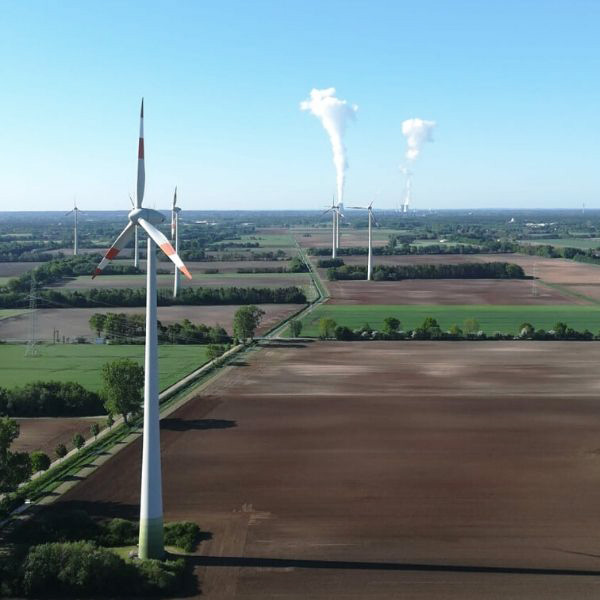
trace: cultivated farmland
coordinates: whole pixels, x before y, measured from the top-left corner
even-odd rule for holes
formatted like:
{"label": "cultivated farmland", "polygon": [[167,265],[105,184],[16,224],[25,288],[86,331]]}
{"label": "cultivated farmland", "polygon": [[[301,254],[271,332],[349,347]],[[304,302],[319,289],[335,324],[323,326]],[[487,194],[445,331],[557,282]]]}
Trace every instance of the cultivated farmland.
{"label": "cultivated farmland", "polygon": [[[600,360],[600,344],[589,343],[393,342],[355,343],[314,343],[301,347],[268,349],[250,356],[247,366],[230,367],[200,395],[162,422],[162,447],[166,520],[194,520],[213,536],[202,544],[196,564],[203,598],[366,599],[411,598],[491,599],[496,598],[597,598],[597,573],[597,524],[600,519],[597,364]],[[141,445],[138,441],[124,450],[60,500],[96,514],[136,517],[138,504]]]}
{"label": "cultivated farmland", "polygon": [[[61,340],[63,335],[72,339],[80,336],[95,337],[89,326],[89,319],[92,314],[111,312],[130,314],[145,314],[145,307],[111,307],[102,308],[38,309],[38,339],[52,341],[54,329],[58,329]],[[195,324],[202,323],[208,326],[221,325],[231,334],[234,313],[241,307],[234,305],[204,306],[178,306],[158,307],[158,318],[164,325],[187,318]],[[19,315],[0,320],[0,340],[26,340],[29,333],[29,314],[23,311]],[[268,304],[260,306],[266,313],[258,330],[259,335],[276,325],[279,321],[299,310],[303,305],[287,304]]]}

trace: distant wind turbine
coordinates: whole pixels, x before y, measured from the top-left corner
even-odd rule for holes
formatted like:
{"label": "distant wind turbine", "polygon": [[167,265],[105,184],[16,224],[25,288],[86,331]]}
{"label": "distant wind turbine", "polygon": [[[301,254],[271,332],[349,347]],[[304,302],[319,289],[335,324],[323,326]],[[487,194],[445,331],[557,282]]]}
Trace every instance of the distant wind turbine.
{"label": "distant wind turbine", "polygon": [[74,215],[74,245],[73,254],[75,257],[78,253],[78,214],[80,211],[76,205],[76,201],[74,198],[74,208],[70,211],[65,214],[65,217],[73,213]]}
{"label": "distant wind turbine", "polygon": [[327,208],[322,214],[332,213],[332,258],[336,258],[339,241],[339,220],[340,214],[343,218],[343,215],[340,210],[340,205],[335,203],[335,199],[333,197],[331,207]]}
{"label": "distant wind turbine", "polygon": [[[162,558],[164,554],[164,545],[161,468],[160,453],[159,406],[158,390],[157,317],[156,244],[183,273],[187,277],[191,279],[191,275],[168,240],[155,226],[163,222],[166,218],[158,211],[141,207],[142,194],[139,187],[135,207],[128,215],[129,222],[110,248],[93,273],[92,278],[100,274],[110,261],[116,257],[126,244],[130,242],[135,234],[136,227],[142,227],[148,235],[147,246],[146,323],[145,352],[144,413],[139,538],[138,554],[140,559]],[[143,138],[140,137],[141,156],[143,157]]]}
{"label": "distant wind turbine", "polygon": [[372,202],[366,207],[361,207],[357,206],[349,207],[351,209],[364,210],[368,210],[368,253],[367,276],[368,281],[372,280],[372,226],[373,222],[378,226],[377,222],[374,219],[372,207],[374,201],[370,201]]}

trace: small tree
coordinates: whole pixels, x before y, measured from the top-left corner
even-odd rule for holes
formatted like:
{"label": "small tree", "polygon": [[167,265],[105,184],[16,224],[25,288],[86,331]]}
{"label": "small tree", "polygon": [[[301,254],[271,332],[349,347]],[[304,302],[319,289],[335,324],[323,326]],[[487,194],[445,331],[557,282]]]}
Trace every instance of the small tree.
{"label": "small tree", "polygon": [[109,430],[111,430],[114,423],[114,419],[113,415],[109,413],[106,420],[106,425],[108,426]]}
{"label": "small tree", "polygon": [[566,323],[562,322],[558,322],[554,325],[553,329],[555,333],[556,337],[562,338],[566,336],[567,331],[568,327]]}
{"label": "small tree", "polygon": [[256,331],[265,312],[261,309],[254,305],[250,305],[244,306],[237,310],[234,316],[233,327],[234,336],[239,340],[245,340],[249,338],[253,338]]}
{"label": "small tree", "polygon": [[394,317],[386,317],[384,320],[384,326],[383,331],[387,334],[393,334],[397,333],[401,326],[400,320]]}
{"label": "small tree", "polygon": [[480,329],[480,325],[478,321],[474,318],[469,318],[465,320],[463,324],[463,328],[465,332],[470,334],[477,333]]}
{"label": "small tree", "polygon": [[67,454],[67,449],[65,445],[66,444],[61,443],[56,446],[55,451],[56,456],[60,459],[64,458]]}
{"label": "small tree", "polygon": [[41,451],[34,451],[30,456],[32,468],[32,472],[45,471],[50,467],[51,461],[50,457],[45,453]]}
{"label": "small tree", "polygon": [[144,382],[144,369],[134,361],[130,359],[121,359],[105,364],[102,369],[102,375],[104,383],[102,394],[105,400],[104,406],[109,413],[122,415],[125,424],[129,425],[128,416],[139,411],[142,403],[142,390]]}
{"label": "small tree", "polygon": [[451,335],[458,337],[461,337],[463,333],[462,329],[456,324],[452,324],[448,331]]}
{"label": "small tree", "polygon": [[520,336],[523,337],[528,337],[532,336],[534,332],[534,328],[530,323],[526,322],[522,323],[519,327]]}
{"label": "small tree", "polygon": [[12,491],[21,483],[27,480],[31,474],[31,462],[29,454],[25,452],[11,452],[10,448],[14,440],[19,437],[20,429],[19,425],[15,420],[8,417],[0,417],[0,493]]}
{"label": "small tree", "polygon": [[301,334],[302,328],[303,326],[301,321],[297,319],[292,319],[289,324],[291,336],[293,337],[297,337]]}
{"label": "small tree", "polygon": [[90,317],[89,322],[90,327],[97,335],[97,337],[100,337],[104,328],[106,320],[106,314],[96,313]]}
{"label": "small tree", "polygon": [[97,439],[97,435],[98,435],[100,431],[100,427],[98,423],[93,423],[90,427],[90,432],[94,437],[94,439]]}
{"label": "small tree", "polygon": [[206,350],[207,358],[211,361],[215,360],[222,356],[225,352],[225,348],[223,345],[213,344],[208,345]]}
{"label": "small tree", "polygon": [[436,319],[431,317],[426,317],[421,327],[422,330],[427,331],[433,328],[438,328],[439,330],[439,325]]}
{"label": "small tree", "polygon": [[84,438],[80,433],[75,433],[72,439],[73,446],[79,450],[83,447],[85,443],[85,439]]}
{"label": "small tree", "polygon": [[329,318],[321,318],[319,321],[319,338],[324,339],[330,338],[334,336],[337,323],[333,319]]}

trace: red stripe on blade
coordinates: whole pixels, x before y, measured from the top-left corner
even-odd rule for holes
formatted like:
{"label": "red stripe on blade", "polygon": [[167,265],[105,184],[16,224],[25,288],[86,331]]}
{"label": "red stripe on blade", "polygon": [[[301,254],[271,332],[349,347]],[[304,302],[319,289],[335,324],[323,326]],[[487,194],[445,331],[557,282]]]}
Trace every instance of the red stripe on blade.
{"label": "red stripe on blade", "polygon": [[117,256],[120,251],[120,249],[116,248],[110,248],[106,254],[105,257],[106,259],[111,260]]}
{"label": "red stripe on blade", "polygon": [[169,256],[175,254],[175,250],[169,242],[163,243],[165,244],[160,245],[160,248]]}
{"label": "red stripe on blade", "polygon": [[181,271],[186,277],[187,278],[191,280],[193,278],[185,265],[180,268]]}
{"label": "red stripe on blade", "polygon": [[96,268],[92,274],[92,279],[93,279],[98,275],[102,273],[101,269],[97,268]]}

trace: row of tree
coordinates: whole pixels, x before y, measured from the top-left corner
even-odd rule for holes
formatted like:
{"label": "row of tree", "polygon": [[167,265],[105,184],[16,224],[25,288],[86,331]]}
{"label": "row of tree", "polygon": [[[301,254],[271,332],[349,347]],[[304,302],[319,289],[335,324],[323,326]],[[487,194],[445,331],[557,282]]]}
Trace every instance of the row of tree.
{"label": "row of tree", "polygon": [[[397,281],[407,279],[471,279],[475,278],[494,279],[521,279],[526,277],[522,267],[513,263],[499,262],[489,262],[487,263],[432,264],[402,265],[377,265],[373,270],[373,279],[377,281]],[[338,267],[330,267],[327,271],[328,280],[357,280],[366,278],[367,270],[364,265],[345,265]]]}
{"label": "row of tree", "polygon": [[[188,318],[182,321],[164,325],[158,320],[157,325],[159,343],[182,344],[218,344],[229,343],[232,339],[221,325],[210,326],[192,323]],[[145,314],[130,314],[109,312],[107,313],[94,313],[89,320],[90,327],[97,337],[102,337],[122,343],[134,339],[142,338],[145,334]]]}
{"label": "row of tree", "polygon": [[523,323],[519,326],[517,335],[510,333],[496,332],[488,335],[481,328],[479,321],[474,318],[469,318],[464,321],[462,327],[457,324],[452,324],[447,330],[442,329],[437,320],[432,317],[427,317],[421,325],[413,329],[403,330],[402,323],[397,317],[385,317],[382,330],[375,330],[366,322],[361,328],[353,329],[343,325],[338,325],[335,320],[327,317],[320,319],[318,327],[320,339],[329,339],[334,338],[341,341],[374,340],[481,340],[489,339],[496,340],[554,340],[587,341],[600,339],[600,331],[596,336],[588,330],[580,331],[575,330],[563,322],[557,322],[551,330],[536,329],[528,322]]}
{"label": "row of tree", "polygon": [[[289,303],[302,304],[306,303],[306,296],[303,290],[296,286],[278,288],[236,287],[209,288],[205,287],[188,287],[181,290],[179,297],[173,298],[172,289],[159,289],[157,297],[158,306],[185,305],[224,305],[247,304],[284,304]],[[99,308],[107,306],[142,307],[146,302],[146,288],[92,288],[85,290],[67,290],[49,289],[38,292],[38,306],[57,308]],[[0,292],[0,308],[21,308],[27,305],[28,297],[26,292]]]}

